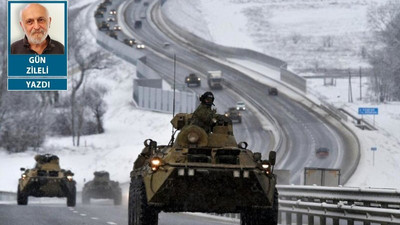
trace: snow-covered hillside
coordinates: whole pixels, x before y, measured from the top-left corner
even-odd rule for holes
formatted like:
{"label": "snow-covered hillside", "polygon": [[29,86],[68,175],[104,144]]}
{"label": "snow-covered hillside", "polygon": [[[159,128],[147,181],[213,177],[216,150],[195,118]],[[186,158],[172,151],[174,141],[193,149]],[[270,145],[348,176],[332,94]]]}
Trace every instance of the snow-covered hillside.
{"label": "snow-covered hillside", "polygon": [[[312,68],[334,68],[343,69],[363,67],[369,67],[362,55],[362,51],[368,49],[372,41],[372,34],[368,28],[367,17],[368,9],[387,0],[309,0],[305,1],[299,0],[275,0],[269,1],[247,0],[170,0],[166,4],[166,9],[170,12],[169,14],[176,23],[203,38],[213,41],[222,45],[249,48],[287,61],[290,68],[296,72]],[[185,14],[181,12],[196,12],[188,15],[182,19]]]}

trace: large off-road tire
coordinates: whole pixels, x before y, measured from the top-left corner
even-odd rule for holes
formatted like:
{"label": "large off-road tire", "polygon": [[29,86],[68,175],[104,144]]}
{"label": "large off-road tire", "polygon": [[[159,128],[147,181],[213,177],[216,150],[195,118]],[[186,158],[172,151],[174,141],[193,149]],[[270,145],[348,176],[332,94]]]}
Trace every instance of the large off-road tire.
{"label": "large off-road tire", "polygon": [[240,213],[241,223],[241,225],[277,225],[278,223],[278,192],[276,188],[275,187],[273,204],[272,208],[268,209],[249,209],[245,210]]}
{"label": "large off-road tire", "polygon": [[128,213],[128,225],[158,225],[158,211],[152,207],[147,205],[147,199],[146,195],[145,188],[142,178],[131,179],[129,194]]}
{"label": "large off-road tire", "polygon": [[21,192],[20,188],[18,184],[17,193],[17,204],[20,205],[27,205],[28,203],[28,195],[22,191]]}
{"label": "large off-road tire", "polygon": [[274,195],[274,200],[273,205],[271,209],[267,209],[266,212],[266,220],[269,221],[265,224],[268,225],[277,225],[278,223],[278,207],[279,205],[278,194],[279,196],[277,188],[275,188]]}
{"label": "large off-road tire", "polygon": [[70,185],[69,189],[68,187],[67,200],[67,206],[70,207],[74,207],[76,204],[76,187],[73,183],[73,185]]}
{"label": "large off-road tire", "polygon": [[90,204],[90,198],[89,194],[82,192],[82,204],[83,204],[85,205]]}

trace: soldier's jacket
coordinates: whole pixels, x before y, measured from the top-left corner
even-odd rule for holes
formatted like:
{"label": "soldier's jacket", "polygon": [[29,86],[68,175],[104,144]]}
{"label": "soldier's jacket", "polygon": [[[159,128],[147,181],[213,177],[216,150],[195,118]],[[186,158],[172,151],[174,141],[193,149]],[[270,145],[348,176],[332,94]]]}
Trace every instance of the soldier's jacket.
{"label": "soldier's jacket", "polygon": [[216,118],[217,114],[216,115],[216,110],[204,104],[200,104],[194,112],[193,112],[191,120],[191,125],[196,125],[202,128],[208,133],[210,133],[212,131],[213,123],[214,125],[213,118]]}

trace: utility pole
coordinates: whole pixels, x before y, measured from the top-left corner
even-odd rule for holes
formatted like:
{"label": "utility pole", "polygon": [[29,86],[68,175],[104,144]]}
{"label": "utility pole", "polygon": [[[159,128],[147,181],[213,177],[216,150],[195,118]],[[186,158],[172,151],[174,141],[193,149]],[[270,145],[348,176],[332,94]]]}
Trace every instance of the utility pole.
{"label": "utility pole", "polygon": [[352,93],[351,78],[351,74],[350,69],[348,70],[349,74],[349,79],[348,94],[348,102],[351,103],[353,102]]}
{"label": "utility pole", "polygon": [[[176,84],[176,55],[174,52],[173,65],[173,110],[172,114],[173,114],[172,118],[174,118],[175,114],[175,100]],[[174,142],[174,135],[175,133],[173,125],[172,127],[172,132],[171,139],[169,143],[169,146],[172,146]]]}
{"label": "utility pole", "polygon": [[360,86],[360,101],[362,101],[362,78],[361,67],[359,67],[359,72]]}

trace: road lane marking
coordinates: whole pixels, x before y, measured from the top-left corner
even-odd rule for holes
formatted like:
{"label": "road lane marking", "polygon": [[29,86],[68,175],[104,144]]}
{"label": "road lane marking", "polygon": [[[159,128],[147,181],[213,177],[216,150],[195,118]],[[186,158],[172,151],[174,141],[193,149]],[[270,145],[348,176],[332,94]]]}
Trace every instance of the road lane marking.
{"label": "road lane marking", "polygon": [[91,217],[91,219],[95,220],[99,220],[98,219],[97,217]]}
{"label": "road lane marking", "polygon": [[107,224],[113,225],[117,225],[117,223],[111,222],[107,222]]}
{"label": "road lane marking", "polygon": [[82,216],[86,216],[86,214],[79,214]]}

